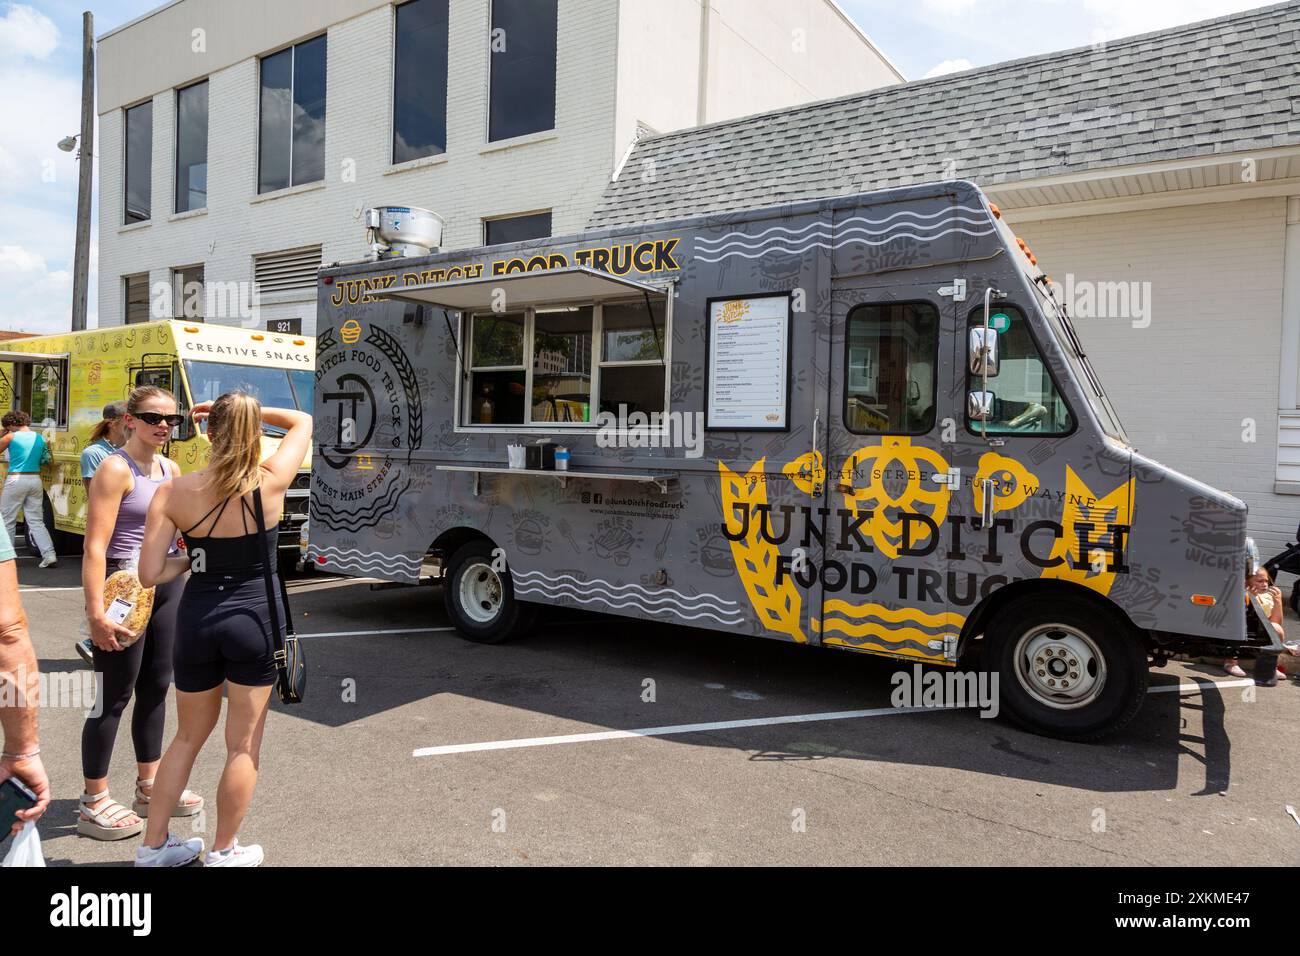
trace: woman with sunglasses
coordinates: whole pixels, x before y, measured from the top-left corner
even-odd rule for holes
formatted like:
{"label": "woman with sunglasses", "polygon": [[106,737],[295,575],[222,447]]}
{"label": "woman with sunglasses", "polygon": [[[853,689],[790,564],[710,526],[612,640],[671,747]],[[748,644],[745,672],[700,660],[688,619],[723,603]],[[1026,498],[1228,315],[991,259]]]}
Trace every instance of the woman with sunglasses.
{"label": "woman with sunglasses", "polygon": [[[131,638],[127,629],[110,621],[104,611],[104,580],[115,571],[138,563],[148,508],[159,486],[180,474],[178,466],[159,452],[185,417],[177,413],[175,397],[164,389],[150,386],[136,388],[128,398],[125,419],[127,441],[100,465],[90,488],[82,576],[95,670],[101,674],[97,716],[88,717],[82,731],[82,755],[85,791],[81,797],[77,831],[99,840],[118,840],[141,833],[149,812],[154,777],[161,758],[167,692],[172,679],[177,610],[184,582],[179,579],[157,586],[148,627],[139,640],[125,648],[120,640]],[[107,775],[120,719],[134,692],[132,733],[138,773],[132,811],[110,798]],[[169,816],[190,816],[200,811],[203,799],[186,790],[172,807],[158,808]],[[177,866],[192,861],[202,850],[202,840],[191,840],[168,850],[167,862]]]}

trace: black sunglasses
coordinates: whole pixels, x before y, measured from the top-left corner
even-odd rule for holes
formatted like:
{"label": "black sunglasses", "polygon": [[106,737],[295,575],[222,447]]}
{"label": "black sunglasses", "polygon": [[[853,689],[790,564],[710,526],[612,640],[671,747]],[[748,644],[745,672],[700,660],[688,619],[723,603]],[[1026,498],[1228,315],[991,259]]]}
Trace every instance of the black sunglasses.
{"label": "black sunglasses", "polygon": [[180,426],[186,419],[184,415],[175,413],[167,415],[151,412],[140,412],[132,414],[133,416],[151,426],[157,426],[165,422],[168,426],[175,428]]}

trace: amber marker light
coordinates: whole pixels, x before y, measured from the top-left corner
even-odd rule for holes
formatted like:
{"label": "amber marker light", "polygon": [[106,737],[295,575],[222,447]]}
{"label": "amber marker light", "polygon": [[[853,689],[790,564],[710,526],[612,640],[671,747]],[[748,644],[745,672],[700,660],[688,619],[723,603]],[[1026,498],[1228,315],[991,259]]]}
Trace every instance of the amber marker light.
{"label": "amber marker light", "polygon": [[1214,606],[1216,603],[1216,598],[1210,595],[1193,594],[1190,599],[1193,604],[1203,606]]}

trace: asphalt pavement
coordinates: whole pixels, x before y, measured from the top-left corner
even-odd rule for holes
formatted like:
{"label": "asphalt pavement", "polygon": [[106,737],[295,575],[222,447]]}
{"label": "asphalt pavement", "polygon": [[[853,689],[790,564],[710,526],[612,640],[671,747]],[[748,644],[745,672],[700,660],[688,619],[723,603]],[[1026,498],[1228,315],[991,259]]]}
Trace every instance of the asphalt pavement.
{"label": "asphalt pavement", "polygon": [[[530,637],[497,647],[468,643],[448,628],[437,587],[373,589],[363,582],[308,575],[290,581],[291,601],[310,664],[307,700],[289,708],[275,701],[266,730],[260,781],[239,840],[264,846],[267,865],[738,864],[1232,865],[1300,863],[1300,826],[1285,810],[1300,803],[1300,684],[1257,689],[1208,664],[1178,662],[1153,672],[1149,700],[1131,726],[1103,744],[1073,744],[1040,737],[968,709],[902,712],[890,704],[896,662],[712,632],[610,619],[566,608],[548,608]],[[63,699],[41,713],[41,742],[56,799],[39,827],[49,865],[126,865],[139,840],[104,843],[75,834],[74,821],[80,788],[79,737],[86,701],[71,699],[75,678],[63,678]],[[23,557],[18,574],[42,671],[66,676],[88,671],[74,652],[83,606],[76,558],[44,572]],[[189,786],[209,799],[210,811],[178,830],[211,841],[224,746],[218,730],[200,756]],[[129,805],[134,773],[127,712],[110,770],[113,794]]]}

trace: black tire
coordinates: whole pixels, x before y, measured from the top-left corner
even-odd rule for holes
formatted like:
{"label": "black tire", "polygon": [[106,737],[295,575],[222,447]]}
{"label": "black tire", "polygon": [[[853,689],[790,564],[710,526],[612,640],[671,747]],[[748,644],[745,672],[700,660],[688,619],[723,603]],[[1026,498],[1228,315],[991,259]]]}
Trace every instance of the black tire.
{"label": "black tire", "polygon": [[515,599],[511,577],[508,570],[493,570],[495,546],[488,541],[476,540],[467,543],[455,551],[447,562],[442,579],[444,608],[461,637],[477,643],[498,644],[523,633],[532,622],[533,608]]}
{"label": "black tire", "polygon": [[[998,672],[1001,707],[1017,722],[1032,732],[1073,741],[1091,742],[1115,733],[1132,720],[1145,701],[1149,673],[1146,651],[1131,627],[1123,619],[1078,596],[1053,594],[1016,598],[997,613],[985,633],[985,667]],[[1036,647],[1038,666],[1030,667],[1031,661],[1024,651]]]}

